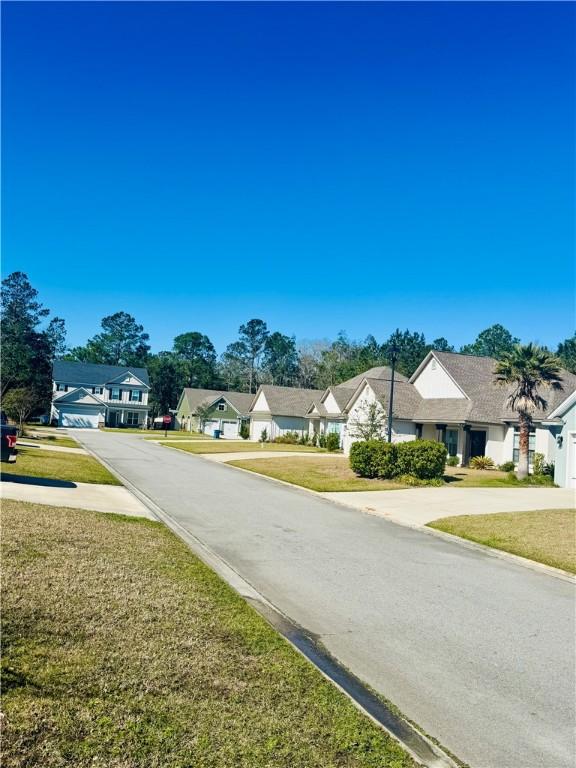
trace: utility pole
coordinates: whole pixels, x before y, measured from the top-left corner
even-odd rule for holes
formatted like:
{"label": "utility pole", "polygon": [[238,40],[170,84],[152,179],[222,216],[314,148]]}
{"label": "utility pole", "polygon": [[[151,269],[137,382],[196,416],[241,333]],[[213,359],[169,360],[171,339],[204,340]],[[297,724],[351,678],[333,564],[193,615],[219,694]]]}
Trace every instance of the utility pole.
{"label": "utility pole", "polygon": [[388,408],[387,431],[387,442],[392,443],[392,425],[393,403],[394,392],[395,374],[395,366],[399,349],[393,342],[388,349],[388,358],[391,364],[391,378]]}

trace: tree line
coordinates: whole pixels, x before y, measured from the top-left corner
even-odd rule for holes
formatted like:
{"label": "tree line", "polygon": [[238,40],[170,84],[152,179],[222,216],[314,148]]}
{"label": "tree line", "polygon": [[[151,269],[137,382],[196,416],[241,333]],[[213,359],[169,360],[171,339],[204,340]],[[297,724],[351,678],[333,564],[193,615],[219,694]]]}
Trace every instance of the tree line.
{"label": "tree line", "polygon": [[[431,349],[500,358],[514,348],[520,341],[499,323],[482,331],[473,342],[456,349],[445,337],[427,341],[423,333],[397,329],[381,343],[372,334],[362,341],[352,340],[342,331],[334,341],[320,340],[297,343],[295,337],[270,330],[263,319],[251,319],[239,327],[237,339],[228,345],[220,357],[208,336],[198,331],[189,331],[175,336],[171,349],[152,354],[148,334],[132,315],[124,311],[102,318],[99,331],[82,346],[67,348],[65,322],[59,316],[49,319],[50,311],[42,306],[35,290],[24,273],[15,271],[2,282],[1,332],[2,366],[2,395],[5,402],[22,396],[23,391],[38,411],[47,409],[51,396],[51,367],[54,359],[148,368],[151,382],[150,406],[153,414],[165,413],[176,405],[182,389],[186,387],[254,392],[261,383],[318,389],[337,384],[372,367],[389,364],[392,349],[396,354],[396,369],[409,377]],[[555,352],[567,369],[576,373],[576,333],[560,343]]]}

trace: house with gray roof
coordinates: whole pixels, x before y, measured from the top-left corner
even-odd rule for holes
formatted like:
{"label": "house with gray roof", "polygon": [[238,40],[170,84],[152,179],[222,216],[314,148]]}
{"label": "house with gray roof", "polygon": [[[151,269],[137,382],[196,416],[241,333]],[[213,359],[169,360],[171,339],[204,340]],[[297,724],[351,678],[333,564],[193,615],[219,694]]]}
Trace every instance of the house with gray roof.
{"label": "house with gray roof", "polygon": [[61,427],[76,428],[97,428],[101,426],[143,428],[147,425],[148,415],[149,378],[147,369],[139,367],[119,366],[57,360],[53,365],[53,391],[51,407],[51,422]]}
{"label": "house with gray roof", "polygon": [[273,440],[288,432],[296,432],[300,434],[308,434],[310,421],[308,414],[313,403],[322,397],[324,390],[304,389],[272,385],[261,385],[255,395],[250,410],[251,423],[250,428],[250,439],[259,440],[265,429],[269,440]]}
{"label": "house with gray roof", "polygon": [[254,398],[252,394],[228,391],[189,388],[185,388],[180,397],[176,411],[176,428],[180,430],[202,432],[211,435],[218,429],[224,438],[234,439],[239,437],[242,423],[250,421],[249,410]]}
{"label": "house with gray roof", "polygon": [[[421,438],[444,442],[450,456],[455,456],[465,465],[472,456],[488,455],[498,464],[518,460],[519,432],[517,415],[507,405],[510,388],[495,383],[494,372],[497,361],[492,358],[431,351],[408,381],[404,376],[396,382],[394,390],[392,428],[393,442]],[[533,414],[533,427],[530,439],[530,458],[537,452],[543,454],[548,461],[554,460],[560,423],[556,410],[569,394],[576,390],[576,376],[568,371],[562,371],[563,390],[542,390],[547,403],[546,408]],[[353,425],[362,415],[368,403],[377,402],[385,414],[389,410],[390,380],[376,380],[365,376],[344,408],[347,419],[342,442],[346,453],[356,438]]]}

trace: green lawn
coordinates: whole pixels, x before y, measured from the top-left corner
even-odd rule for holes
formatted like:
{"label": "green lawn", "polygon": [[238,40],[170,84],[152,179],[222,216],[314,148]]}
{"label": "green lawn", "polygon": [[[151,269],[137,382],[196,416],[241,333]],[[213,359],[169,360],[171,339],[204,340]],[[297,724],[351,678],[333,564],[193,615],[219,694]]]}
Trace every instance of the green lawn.
{"label": "green lawn", "polygon": [[75,440],[69,437],[62,435],[63,436],[49,435],[47,434],[40,437],[24,435],[19,439],[41,445],[50,445],[56,447],[66,447],[81,448],[80,444]]}
{"label": "green lawn", "polygon": [[548,510],[488,514],[484,515],[465,515],[440,519],[430,523],[429,527],[459,536],[463,538],[549,565],[576,573],[576,510],[552,509]]}
{"label": "green lawn", "polygon": [[[239,460],[227,462],[232,465],[320,492],[383,490],[397,490],[412,487],[392,480],[367,479],[356,476],[349,466],[349,458],[339,455],[335,455],[315,459],[304,457],[287,457]],[[446,467],[444,481],[454,487],[526,487],[510,479],[506,473],[497,471],[485,471],[462,468]],[[195,446],[193,453],[208,453]]]}
{"label": "green lawn", "polygon": [[[299,452],[322,453],[326,450],[310,446],[304,446],[289,444],[265,443],[230,441],[209,439],[207,443],[197,442],[199,443],[190,442],[176,445],[172,443],[172,446],[184,451],[197,454],[245,452],[270,451]],[[169,442],[161,442],[161,444],[170,446]]]}
{"label": "green lawn", "polygon": [[190,441],[203,440],[212,440],[213,438],[202,433],[174,431],[168,431],[166,439],[163,431],[156,431],[154,437],[148,436],[144,439],[149,440],[160,440],[164,439],[169,440],[186,440]]}
{"label": "green lawn", "polygon": [[65,481],[117,485],[122,485],[110,472],[95,459],[88,455],[51,451],[40,449],[19,447],[16,463],[1,463],[1,469],[2,479],[8,479],[10,475],[20,475],[32,477],[55,479]]}
{"label": "green lawn", "polygon": [[3,768],[188,768],[416,768],[413,762],[387,734],[356,710],[349,700],[280,637],[249,605],[190,553],[186,546],[161,524],[141,519],[7,501],[3,505],[2,559],[4,574],[3,605]]}
{"label": "green lawn", "polygon": [[322,457],[286,457],[238,460],[227,462],[232,465],[320,492],[383,490],[389,490],[409,487],[393,481],[361,478],[357,477],[350,468],[348,459],[342,456]]}

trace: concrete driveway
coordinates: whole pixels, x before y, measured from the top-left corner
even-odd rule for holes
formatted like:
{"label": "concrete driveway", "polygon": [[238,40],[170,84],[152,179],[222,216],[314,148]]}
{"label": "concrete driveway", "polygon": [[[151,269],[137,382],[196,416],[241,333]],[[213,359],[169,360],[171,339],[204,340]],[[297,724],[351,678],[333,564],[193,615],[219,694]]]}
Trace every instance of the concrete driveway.
{"label": "concrete driveway", "polygon": [[557,488],[457,488],[450,487],[432,488],[424,487],[403,490],[385,491],[323,493],[322,497],[346,504],[361,510],[378,514],[395,522],[410,525],[423,525],[443,517],[546,509],[574,508],[576,497],[573,490]]}
{"label": "concrete driveway", "polygon": [[317,637],[338,660],[399,707],[410,718],[473,768],[573,768],[576,757],[574,738],[576,673],[574,655],[575,609],[573,584],[428,534],[393,524],[378,516],[364,514],[313,495],[182,452],[169,450],[131,435],[92,432],[78,435],[80,439],[243,577],[283,613]]}

